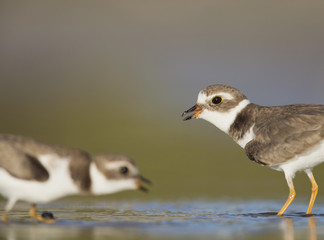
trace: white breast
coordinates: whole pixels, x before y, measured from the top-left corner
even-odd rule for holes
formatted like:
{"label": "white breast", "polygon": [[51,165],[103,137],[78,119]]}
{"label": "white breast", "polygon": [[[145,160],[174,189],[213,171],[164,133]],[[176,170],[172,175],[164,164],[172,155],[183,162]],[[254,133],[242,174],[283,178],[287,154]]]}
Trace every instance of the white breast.
{"label": "white breast", "polygon": [[122,179],[114,180],[109,180],[104,176],[102,172],[98,170],[95,164],[96,163],[91,163],[90,168],[90,174],[92,183],[92,187],[91,189],[92,193],[96,195],[107,194],[118,192],[124,190],[136,189],[136,183],[135,179],[128,179],[120,180]]}
{"label": "white breast", "polygon": [[34,203],[44,203],[64,196],[78,193],[79,191],[78,187],[74,183],[70,176],[70,173],[68,167],[69,163],[69,159],[61,158],[61,159],[54,155],[44,155],[39,158],[44,167],[48,170],[49,174],[49,180],[42,182],[31,180],[24,180],[16,178],[12,176],[5,170],[0,168],[0,192],[4,197],[9,198],[14,198],[17,200],[22,200]]}
{"label": "white breast", "polygon": [[243,135],[243,137],[236,142],[243,148],[245,148],[246,144],[252,140],[253,138],[254,140],[255,135],[253,131],[254,125]]}

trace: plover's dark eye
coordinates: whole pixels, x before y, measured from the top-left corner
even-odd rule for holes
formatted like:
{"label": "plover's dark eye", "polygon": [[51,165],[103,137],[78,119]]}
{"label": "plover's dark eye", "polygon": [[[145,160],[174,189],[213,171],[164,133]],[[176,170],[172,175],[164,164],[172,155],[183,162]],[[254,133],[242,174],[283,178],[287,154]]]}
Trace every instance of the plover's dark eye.
{"label": "plover's dark eye", "polygon": [[222,97],[218,96],[214,96],[216,97],[212,98],[211,102],[214,104],[218,104],[222,102],[223,98],[222,100]]}
{"label": "plover's dark eye", "polygon": [[126,166],[120,168],[120,173],[124,175],[126,175],[129,171],[128,167],[124,167]]}

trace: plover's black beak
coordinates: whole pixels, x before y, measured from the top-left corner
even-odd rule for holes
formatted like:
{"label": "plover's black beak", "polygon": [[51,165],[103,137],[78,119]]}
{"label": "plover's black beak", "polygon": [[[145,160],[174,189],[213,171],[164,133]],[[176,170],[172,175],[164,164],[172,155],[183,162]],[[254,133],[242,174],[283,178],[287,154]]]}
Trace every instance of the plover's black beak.
{"label": "plover's black beak", "polygon": [[152,182],[146,178],[140,175],[138,177],[137,185],[137,189],[142,191],[144,192],[148,192],[149,190],[141,184],[143,183],[141,182],[148,184],[148,185],[152,185]]}
{"label": "plover's black beak", "polygon": [[195,105],[182,113],[183,121],[189,120],[193,118],[197,118],[202,111],[201,106],[200,108],[197,104]]}

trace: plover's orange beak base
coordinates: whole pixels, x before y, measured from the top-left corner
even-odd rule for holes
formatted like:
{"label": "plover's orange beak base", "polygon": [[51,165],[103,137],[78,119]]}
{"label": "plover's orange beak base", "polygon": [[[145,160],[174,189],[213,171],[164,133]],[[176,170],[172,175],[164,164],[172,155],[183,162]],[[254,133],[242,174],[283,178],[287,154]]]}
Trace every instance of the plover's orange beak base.
{"label": "plover's orange beak base", "polygon": [[[202,111],[201,107],[198,106],[200,105],[195,104],[197,105],[195,105],[182,113],[183,121],[189,120],[193,118],[198,118],[199,115]],[[188,116],[185,116],[186,115]]]}
{"label": "plover's orange beak base", "polygon": [[145,187],[142,185],[142,181],[143,182],[149,185],[152,185],[151,181],[144,177],[140,175],[139,174],[136,184],[137,189],[142,191],[144,192],[148,192],[149,190]]}

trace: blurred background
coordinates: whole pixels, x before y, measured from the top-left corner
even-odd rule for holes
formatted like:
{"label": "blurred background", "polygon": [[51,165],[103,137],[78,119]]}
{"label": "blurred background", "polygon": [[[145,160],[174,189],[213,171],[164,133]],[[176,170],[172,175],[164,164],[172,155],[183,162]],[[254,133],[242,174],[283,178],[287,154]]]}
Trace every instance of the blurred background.
{"label": "blurred background", "polygon": [[[196,1],[192,0],[164,1],[0,1],[0,132],[29,136],[46,142],[85,150],[93,154],[108,152],[121,152],[133,156],[143,175],[152,180],[154,184],[150,193],[125,192],[104,198],[111,199],[142,199],[171,200],[194,199],[279,199],[284,202],[288,194],[288,188],[283,174],[256,164],[248,160],[243,150],[228,137],[210,124],[202,120],[182,121],[181,113],[195,103],[199,91],[207,85],[218,83],[231,85],[243,91],[252,102],[263,105],[278,105],[298,103],[324,103],[324,3],[320,1]],[[297,194],[296,200],[307,204],[310,193],[310,184],[305,174],[297,174],[295,182]],[[324,185],[324,166],[318,166],[314,173],[320,188]],[[324,196],[320,189],[318,201],[324,200]]]}

